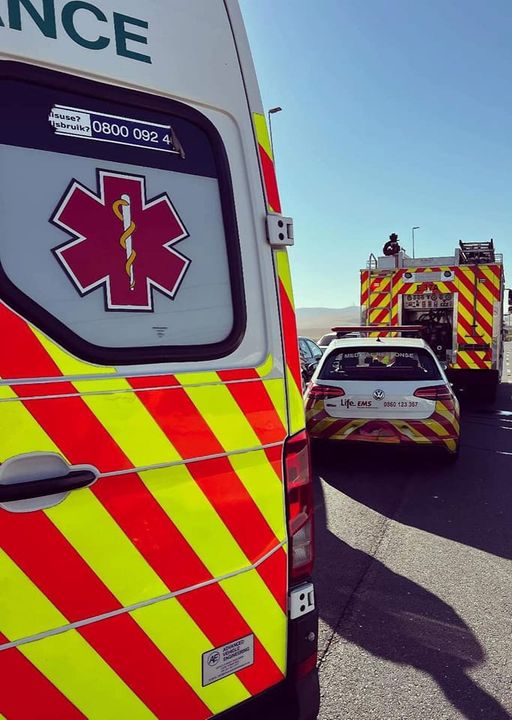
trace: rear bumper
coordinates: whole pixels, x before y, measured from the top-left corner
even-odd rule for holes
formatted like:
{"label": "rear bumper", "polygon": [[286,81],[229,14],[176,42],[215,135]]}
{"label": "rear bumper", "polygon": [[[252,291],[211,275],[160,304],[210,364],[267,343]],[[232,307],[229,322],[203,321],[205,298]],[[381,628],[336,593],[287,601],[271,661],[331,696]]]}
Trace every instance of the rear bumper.
{"label": "rear bumper", "polygon": [[319,425],[311,423],[309,429],[311,439],[353,442],[361,442],[383,444],[410,444],[443,446],[453,450],[459,438],[459,427],[457,419],[449,420],[445,417],[441,417],[437,416],[423,420],[395,419],[378,420],[374,419],[351,419],[329,418],[330,422],[325,420]]}
{"label": "rear bumper", "polygon": [[296,683],[294,687],[286,681],[226,712],[216,717],[215,720],[316,720],[319,710],[319,685],[317,669]]}
{"label": "rear bumper", "polygon": [[[313,655],[316,660],[318,625],[318,612],[314,611],[288,623],[288,670],[286,680],[224,713],[215,717],[215,720],[315,720],[318,714],[320,696],[318,674],[316,667],[301,678],[299,669],[302,663]],[[312,633],[315,640],[309,639]]]}

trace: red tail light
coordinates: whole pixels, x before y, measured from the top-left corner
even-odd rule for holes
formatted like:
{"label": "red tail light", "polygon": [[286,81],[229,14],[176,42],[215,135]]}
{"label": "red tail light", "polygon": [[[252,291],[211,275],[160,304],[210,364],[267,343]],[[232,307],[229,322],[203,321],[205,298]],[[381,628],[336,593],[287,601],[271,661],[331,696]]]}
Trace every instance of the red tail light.
{"label": "red tail light", "polygon": [[337,397],[341,397],[345,395],[345,393],[343,389],[339,387],[319,385],[312,383],[308,387],[305,396],[306,409],[309,410],[319,400],[324,400]]}
{"label": "red tail light", "polygon": [[420,388],[415,391],[414,396],[419,398],[431,400],[435,401],[440,400],[448,400],[452,399],[452,391],[450,387],[444,384],[442,385],[432,386],[428,387]]}
{"label": "red tail light", "polygon": [[290,543],[291,580],[295,582],[309,576],[312,571],[314,555],[313,532],[313,494],[308,436],[305,430],[288,439],[285,445],[285,472],[288,508],[288,527]]}
{"label": "red tail light", "polygon": [[308,389],[307,394],[307,398],[312,400],[325,399],[344,396],[346,391],[339,387],[311,384]]}

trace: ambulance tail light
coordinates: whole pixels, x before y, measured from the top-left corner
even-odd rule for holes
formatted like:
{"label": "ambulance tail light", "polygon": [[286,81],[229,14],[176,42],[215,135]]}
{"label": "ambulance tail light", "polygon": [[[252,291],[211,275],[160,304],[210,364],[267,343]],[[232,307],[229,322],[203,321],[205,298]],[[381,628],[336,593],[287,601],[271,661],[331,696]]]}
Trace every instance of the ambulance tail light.
{"label": "ambulance tail light", "polygon": [[434,401],[451,400],[453,399],[453,393],[450,387],[445,384],[439,385],[426,387],[417,389],[414,393],[414,396],[420,398]]}
{"label": "ambulance tail light", "polygon": [[303,431],[288,439],[285,445],[285,470],[288,510],[288,526],[290,545],[291,582],[295,583],[311,575],[313,566],[314,552],[313,527],[313,493],[310,458],[309,443],[307,432]]}

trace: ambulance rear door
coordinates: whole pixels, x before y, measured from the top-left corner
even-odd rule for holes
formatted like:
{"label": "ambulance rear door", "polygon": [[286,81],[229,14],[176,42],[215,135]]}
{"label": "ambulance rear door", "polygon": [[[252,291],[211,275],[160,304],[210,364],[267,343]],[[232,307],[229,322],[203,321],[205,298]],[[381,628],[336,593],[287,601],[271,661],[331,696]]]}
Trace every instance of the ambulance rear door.
{"label": "ambulance rear door", "polygon": [[[293,315],[285,250],[275,257],[266,232],[267,203],[261,183],[259,151],[248,94],[256,89],[255,77],[242,74],[233,29],[241,23],[236,5],[215,0],[104,0],[92,3],[30,0],[1,5],[0,114],[0,658],[0,716],[27,718],[208,718],[249,700],[284,680],[287,670],[287,600],[288,566],[283,457],[284,439],[304,426],[299,391],[294,386],[295,414],[288,410],[286,379],[296,382],[283,357],[278,280],[288,315]],[[245,37],[236,30],[238,49],[248,55]],[[293,346],[294,328],[289,324],[288,343]]]}

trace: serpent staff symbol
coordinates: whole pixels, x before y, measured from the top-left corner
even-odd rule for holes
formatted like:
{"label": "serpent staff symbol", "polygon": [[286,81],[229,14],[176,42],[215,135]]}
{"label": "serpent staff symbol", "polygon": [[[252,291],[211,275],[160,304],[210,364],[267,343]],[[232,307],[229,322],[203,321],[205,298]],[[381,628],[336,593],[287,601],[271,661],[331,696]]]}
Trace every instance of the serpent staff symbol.
{"label": "serpent staff symbol", "polygon": [[120,199],[114,202],[112,208],[115,215],[123,224],[124,231],[120,239],[120,244],[126,254],[125,270],[129,278],[130,285],[130,289],[134,291],[135,285],[134,264],[137,254],[133,247],[132,237],[136,229],[136,225],[133,221],[131,215],[131,203],[129,195],[123,194]]}

